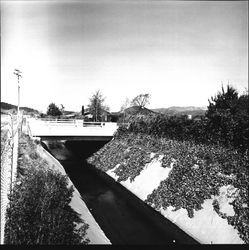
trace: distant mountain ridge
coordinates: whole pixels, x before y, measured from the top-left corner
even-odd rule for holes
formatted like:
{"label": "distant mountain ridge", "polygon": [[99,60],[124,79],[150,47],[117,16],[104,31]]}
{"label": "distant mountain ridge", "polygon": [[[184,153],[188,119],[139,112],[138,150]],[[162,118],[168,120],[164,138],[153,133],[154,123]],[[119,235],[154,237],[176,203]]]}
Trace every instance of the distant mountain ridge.
{"label": "distant mountain ridge", "polygon": [[202,110],[207,110],[207,107],[205,106],[201,107],[191,106],[172,106],[166,109],[173,110],[177,110],[179,112],[183,111],[187,111]]}
{"label": "distant mountain ridge", "polygon": [[[196,115],[200,115],[200,116],[204,115],[207,109],[207,107],[203,106],[202,107],[190,106],[173,106],[166,108],[161,108],[151,109],[145,108],[139,109],[141,108],[137,106],[133,106],[128,108],[124,111],[128,114],[135,114],[139,113],[144,115],[152,113],[160,113],[168,115],[191,115],[195,116]],[[17,110],[17,106],[15,105],[4,102],[1,102],[1,113],[5,113],[9,111],[13,111],[12,112]],[[20,110],[23,110],[27,113],[34,113],[38,114],[41,113],[37,110],[32,108],[26,107],[20,107]],[[64,110],[64,115],[76,114],[80,115],[80,112],[70,111],[68,111]],[[115,113],[120,114],[120,110],[119,112],[106,112],[109,113]]]}
{"label": "distant mountain ridge", "polygon": [[[15,105],[4,102],[1,102],[0,105],[1,109],[1,113],[6,113],[4,112],[9,111],[13,110],[11,111],[17,110],[17,106]],[[37,113],[38,115],[39,111],[32,108],[26,107],[20,107],[20,110],[22,110],[28,113]]]}
{"label": "distant mountain ridge", "polygon": [[163,108],[151,109],[155,112],[156,112],[169,115],[189,115],[204,115],[207,109],[207,107],[203,106],[204,107],[187,106],[181,107],[183,106],[172,106],[168,108]]}
{"label": "distant mountain ridge", "polygon": [[[150,109],[143,107],[145,108],[141,108],[138,106],[131,106],[133,107],[126,108],[125,111],[126,114],[134,115],[135,114],[141,114],[145,115],[155,113],[159,113],[169,115],[176,115],[176,116],[180,115],[184,115],[201,116],[205,115],[205,113],[207,109],[207,107],[203,107],[187,106],[172,106],[168,108],[162,108]],[[120,112],[115,112],[119,114],[122,112],[118,111]]]}
{"label": "distant mountain ridge", "polygon": [[125,111],[128,115],[129,114],[133,115],[138,113],[146,115],[151,113],[155,113],[156,112],[150,109],[148,109],[144,107],[142,108],[138,106],[131,106],[133,107],[126,108]]}

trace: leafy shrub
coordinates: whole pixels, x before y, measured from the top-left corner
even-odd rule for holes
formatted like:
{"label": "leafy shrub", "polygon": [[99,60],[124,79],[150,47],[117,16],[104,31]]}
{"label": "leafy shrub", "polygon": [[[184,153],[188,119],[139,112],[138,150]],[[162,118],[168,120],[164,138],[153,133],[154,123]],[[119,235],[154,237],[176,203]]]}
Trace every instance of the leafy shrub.
{"label": "leafy shrub", "polygon": [[7,135],[8,131],[6,130],[2,130],[1,128],[1,158],[2,156],[2,155],[6,146],[6,145],[8,141],[8,136]]}
{"label": "leafy shrub", "polygon": [[[27,137],[23,135],[20,139],[18,169],[18,175],[12,193],[9,197],[10,202],[6,212],[5,239],[5,244],[86,244],[90,241],[86,237],[86,231],[89,227],[71,207],[70,204],[73,193],[73,187],[68,188],[68,181],[67,177],[46,167],[47,162],[41,159],[35,151],[31,151],[37,146]],[[81,222],[80,226],[76,224]]]}
{"label": "leafy shrub", "polygon": [[60,116],[62,113],[58,106],[53,103],[50,103],[47,109],[47,115],[56,116]]}
{"label": "leafy shrub", "polygon": [[69,204],[72,198],[73,188],[67,188],[68,180],[67,182],[66,176],[63,176],[59,173],[55,173],[49,170],[30,168],[30,170],[22,179],[22,181],[14,186],[13,193],[10,197],[10,205],[7,210],[7,218],[5,230],[5,244],[81,244],[89,242],[85,239],[84,239],[88,225],[84,223],[84,225],[77,230],[75,223],[83,222],[77,213],[71,208]]}
{"label": "leafy shrub", "polygon": [[199,120],[190,120],[185,116],[180,117],[174,116],[169,116],[161,114],[151,114],[144,116],[133,116],[130,120],[130,125],[128,131],[136,133],[143,133],[160,137],[165,137],[171,139],[182,140],[191,140],[197,143],[213,144],[222,145],[229,148],[233,147],[248,154],[249,134],[249,109],[248,94],[242,95],[239,98],[237,91],[228,85],[226,92],[222,87],[222,92],[218,92],[217,96],[211,99],[206,115]]}

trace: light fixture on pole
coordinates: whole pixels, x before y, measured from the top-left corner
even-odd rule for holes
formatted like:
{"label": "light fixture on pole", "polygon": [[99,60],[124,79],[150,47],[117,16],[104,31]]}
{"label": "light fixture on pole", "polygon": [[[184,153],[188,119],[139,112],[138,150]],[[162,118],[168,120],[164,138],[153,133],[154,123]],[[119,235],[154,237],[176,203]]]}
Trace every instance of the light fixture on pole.
{"label": "light fixture on pole", "polygon": [[21,75],[22,73],[20,70],[16,69],[15,69],[13,73],[17,76],[18,82],[18,107],[17,112],[18,122],[19,120],[19,116],[20,102],[20,89],[19,78],[23,76]]}

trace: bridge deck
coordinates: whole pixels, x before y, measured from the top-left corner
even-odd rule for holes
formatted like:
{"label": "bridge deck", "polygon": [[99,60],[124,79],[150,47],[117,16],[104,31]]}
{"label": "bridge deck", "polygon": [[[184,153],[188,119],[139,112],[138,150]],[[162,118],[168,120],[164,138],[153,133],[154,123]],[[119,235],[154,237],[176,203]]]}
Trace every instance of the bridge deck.
{"label": "bridge deck", "polygon": [[82,120],[50,121],[38,119],[29,119],[28,122],[30,130],[32,136],[39,137],[43,139],[50,139],[73,140],[110,140],[113,136],[118,127],[116,123],[109,122],[101,123],[94,123],[85,122],[85,124]]}

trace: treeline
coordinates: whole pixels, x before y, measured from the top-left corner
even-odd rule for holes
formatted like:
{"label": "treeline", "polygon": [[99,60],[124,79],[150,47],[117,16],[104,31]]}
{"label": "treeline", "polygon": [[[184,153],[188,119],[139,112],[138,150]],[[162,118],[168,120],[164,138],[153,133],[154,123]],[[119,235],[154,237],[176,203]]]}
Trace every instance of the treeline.
{"label": "treeline", "polygon": [[179,140],[190,140],[196,143],[216,144],[231,148],[235,148],[242,152],[249,151],[247,150],[249,143],[249,112],[248,93],[239,96],[237,90],[228,85],[226,91],[222,86],[222,91],[217,93],[217,95],[209,100],[209,105],[205,115],[198,120],[193,119],[189,119],[185,116],[180,117],[163,115],[163,114],[138,115],[133,117],[130,121],[130,125],[127,131],[138,133],[144,133],[156,136]]}

